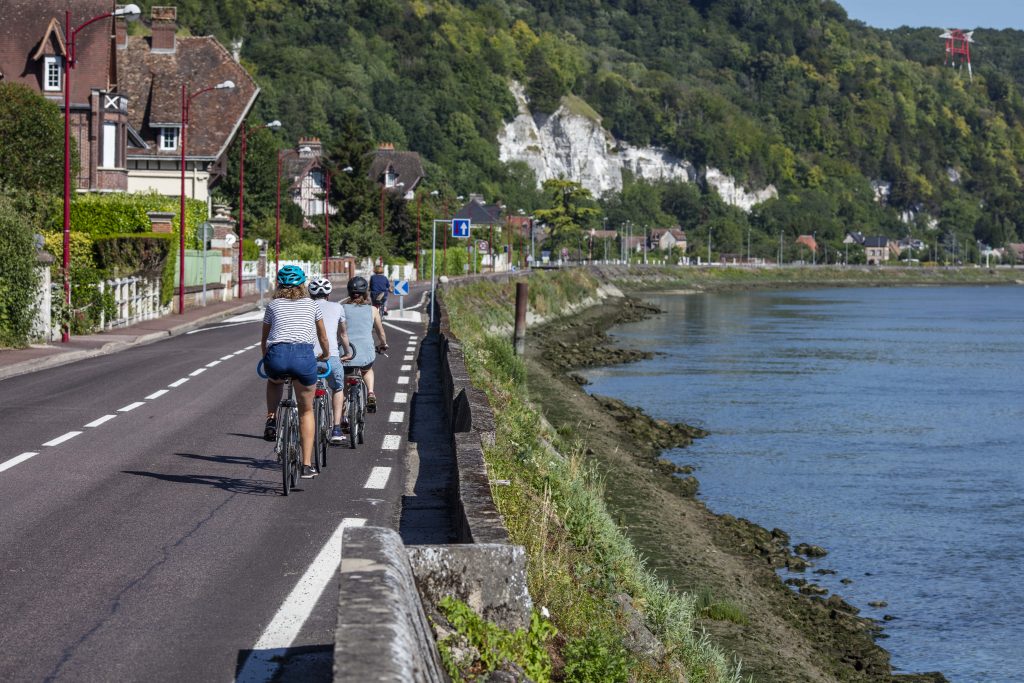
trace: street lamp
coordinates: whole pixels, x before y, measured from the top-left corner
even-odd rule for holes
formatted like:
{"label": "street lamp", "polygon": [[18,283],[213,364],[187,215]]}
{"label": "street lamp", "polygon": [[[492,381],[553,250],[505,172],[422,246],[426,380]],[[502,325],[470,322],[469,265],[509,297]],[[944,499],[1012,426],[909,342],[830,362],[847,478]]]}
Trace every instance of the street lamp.
{"label": "street lamp", "polygon": [[[69,273],[70,261],[70,207],[71,201],[70,144],[71,72],[76,64],[76,40],[77,34],[92,23],[113,17],[120,17],[130,21],[135,21],[141,16],[139,5],[129,4],[110,12],[105,13],[92,18],[75,28],[71,28],[71,12],[66,10],[64,29],[65,33],[64,103],[64,165],[63,210],[63,256],[62,260],[64,299],[66,307],[70,311],[71,302]],[[62,330],[62,342],[67,343],[70,339],[69,322]]]}
{"label": "street lamp", "polygon": [[244,170],[248,135],[262,128],[273,130],[279,129],[282,125],[278,119],[249,130],[243,121],[241,140],[240,159],[239,196],[239,234],[238,243],[239,247],[238,260],[238,298],[243,297],[243,284],[242,277],[244,245]]}
{"label": "street lamp", "polygon": [[329,278],[329,257],[330,253],[329,230],[329,202],[331,183],[331,175],[329,170],[324,166],[325,182],[325,194],[324,209],[325,231],[325,253],[323,277]]}
{"label": "street lamp", "polygon": [[[385,233],[384,218],[384,199],[386,186],[384,182],[381,184],[380,199],[380,234],[383,239]],[[405,182],[399,182],[391,187],[400,188],[405,186]],[[383,266],[383,253],[379,259],[380,266]]]}
{"label": "street lamp", "polygon": [[[184,313],[185,250],[186,216],[185,182],[186,168],[186,157],[187,129],[189,122],[191,101],[200,95],[214,90],[231,89],[235,88],[235,83],[229,79],[216,85],[199,90],[191,95],[187,94],[187,83],[183,83],[181,89],[181,112],[182,122],[180,146],[181,150],[179,226],[179,289],[178,293],[179,303],[179,315]],[[205,265],[205,239],[204,242],[203,255]]]}

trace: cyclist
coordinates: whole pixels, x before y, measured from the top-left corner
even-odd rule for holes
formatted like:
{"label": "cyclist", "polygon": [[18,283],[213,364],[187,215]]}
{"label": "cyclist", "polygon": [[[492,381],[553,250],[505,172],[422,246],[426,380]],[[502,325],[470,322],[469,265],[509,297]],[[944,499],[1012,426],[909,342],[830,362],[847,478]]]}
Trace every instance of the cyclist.
{"label": "cyclist", "polygon": [[[329,356],[329,343],[320,308],[308,297],[305,272],[297,266],[287,265],[278,270],[276,291],[265,312],[262,326],[261,349],[264,361],[264,370],[269,377],[266,390],[267,413],[264,438],[270,442],[276,439],[275,411],[283,395],[283,382],[291,376],[299,412],[302,460],[301,478],[308,479],[319,474],[312,463],[315,427],[313,404],[317,374],[317,360],[326,361]],[[322,350],[318,357],[314,352],[313,344],[318,341]]]}
{"label": "cyclist", "polygon": [[[372,368],[376,353],[385,351],[388,347],[384,329],[378,310],[370,303],[368,281],[364,278],[358,275],[347,282],[347,290],[349,294],[349,302],[344,305],[348,341],[355,350],[355,356],[344,363],[346,374],[357,372],[361,372],[367,389],[367,411],[371,413],[376,412],[376,398],[374,392],[374,374]],[[374,333],[379,342],[375,347],[373,343]],[[340,414],[344,415],[344,405]]]}
{"label": "cyclist", "polygon": [[370,298],[373,305],[379,308],[381,316],[387,316],[387,301],[389,294],[393,293],[393,288],[391,282],[384,274],[384,269],[382,265],[377,265],[374,269],[374,274],[370,277],[369,284]]}
{"label": "cyclist", "polygon": [[[352,356],[345,328],[345,313],[341,304],[328,300],[333,287],[329,279],[321,276],[311,280],[308,288],[310,296],[321,311],[328,336],[330,356],[328,362],[331,373],[328,378],[328,382],[334,396],[332,430],[329,441],[333,444],[340,444],[345,440],[341,429],[342,403],[341,393],[344,389],[342,358],[339,354],[339,342],[344,352],[343,356],[347,361]],[[317,354],[322,353],[318,342],[314,349]]]}

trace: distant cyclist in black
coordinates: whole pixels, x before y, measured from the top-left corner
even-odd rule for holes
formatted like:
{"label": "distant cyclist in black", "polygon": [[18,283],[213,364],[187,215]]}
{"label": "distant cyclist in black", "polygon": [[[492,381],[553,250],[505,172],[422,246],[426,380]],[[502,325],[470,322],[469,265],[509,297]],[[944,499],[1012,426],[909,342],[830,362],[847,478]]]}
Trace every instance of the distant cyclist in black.
{"label": "distant cyclist in black", "polygon": [[384,274],[384,267],[378,264],[374,269],[374,273],[370,278],[369,282],[370,302],[379,308],[381,316],[387,316],[387,311],[386,305],[387,303],[388,295],[394,291],[391,282]]}

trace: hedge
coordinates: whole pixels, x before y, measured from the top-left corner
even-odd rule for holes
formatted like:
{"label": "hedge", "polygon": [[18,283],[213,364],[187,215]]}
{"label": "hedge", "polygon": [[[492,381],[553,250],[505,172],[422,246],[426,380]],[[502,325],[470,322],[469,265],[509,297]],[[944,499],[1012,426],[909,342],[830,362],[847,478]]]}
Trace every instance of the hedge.
{"label": "hedge", "polygon": [[176,253],[178,243],[174,234],[162,233],[136,233],[124,235],[105,235],[94,238],[93,248],[98,266],[112,277],[137,276],[161,278],[160,293],[161,306],[168,304],[173,296],[174,267],[176,262],[173,254]]}
{"label": "hedge", "polygon": [[[147,212],[161,212],[172,213],[174,229],[178,229],[179,199],[152,193],[121,193],[99,194],[77,194],[72,201],[70,216],[71,231],[95,236],[108,235],[119,235],[149,232],[152,227]],[[197,234],[198,228],[207,218],[207,207],[205,201],[186,199],[187,222],[186,243],[191,248],[198,248]],[[63,230],[62,210],[53,211],[50,228],[54,230]],[[54,199],[56,204],[61,204],[62,199]]]}
{"label": "hedge", "polygon": [[30,224],[5,196],[0,195],[0,346],[10,346],[21,347],[27,345],[36,315],[39,281],[37,270],[33,233]]}

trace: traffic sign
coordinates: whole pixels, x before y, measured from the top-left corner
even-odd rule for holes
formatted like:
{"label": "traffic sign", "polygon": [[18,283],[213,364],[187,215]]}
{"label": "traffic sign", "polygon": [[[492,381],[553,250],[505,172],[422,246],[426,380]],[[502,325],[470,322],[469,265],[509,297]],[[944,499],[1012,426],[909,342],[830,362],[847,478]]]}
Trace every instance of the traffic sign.
{"label": "traffic sign", "polygon": [[487,240],[480,240],[477,244],[478,251],[488,253],[488,249],[489,245]]}
{"label": "traffic sign", "polygon": [[406,280],[394,280],[394,294],[401,297],[409,295],[409,282]]}
{"label": "traffic sign", "polygon": [[452,231],[451,233],[453,238],[469,238],[471,234],[471,221],[467,218],[456,218],[452,220],[451,227]]}

